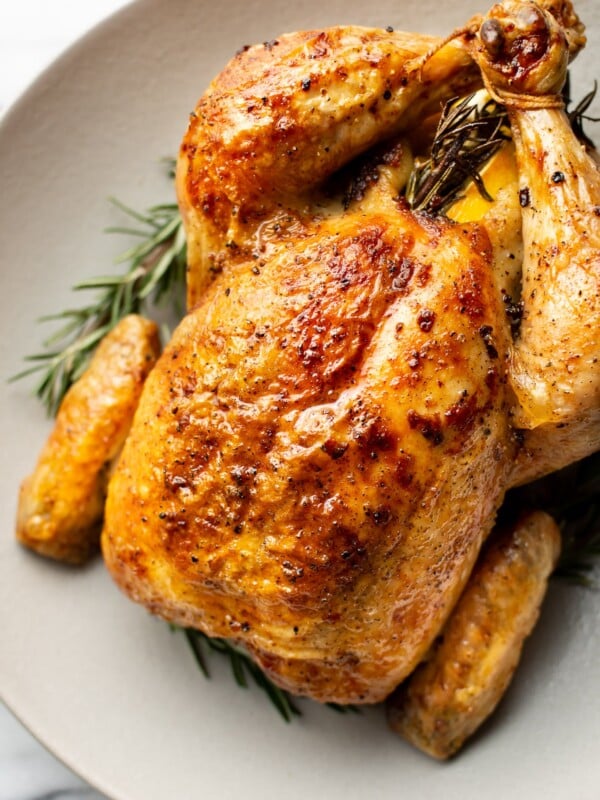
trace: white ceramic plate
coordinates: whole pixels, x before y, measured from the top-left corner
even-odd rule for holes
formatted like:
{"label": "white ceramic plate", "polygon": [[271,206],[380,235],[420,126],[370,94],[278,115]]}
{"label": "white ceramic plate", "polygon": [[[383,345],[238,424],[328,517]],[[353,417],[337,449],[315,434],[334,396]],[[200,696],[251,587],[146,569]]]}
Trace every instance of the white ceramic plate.
{"label": "white ceramic plate", "polygon": [[[506,798],[594,800],[600,791],[600,639],[597,628],[600,595],[555,583],[517,676],[498,713],[460,757],[447,765],[436,764],[387,731],[381,710],[345,717],[303,702],[303,719],[285,726],[258,691],[242,692],[233,685],[224,663],[209,683],[200,676],[183,640],[119,594],[99,561],[79,571],[48,563],[20,549],[13,541],[13,519],[19,481],[31,468],[50,425],[26,385],[3,385],[0,419],[3,454],[0,470],[4,522],[0,544],[0,684],[7,704],[50,749],[95,786],[118,800],[166,800],[172,798],[397,798]],[[1,362],[3,378],[20,369],[22,356],[37,349],[43,332],[34,319],[69,304],[69,285],[104,270],[124,244],[101,233],[103,228],[120,220],[105,198],[113,194],[137,208],[172,196],[156,160],[175,153],[190,110],[212,76],[242,44],[269,39],[286,30],[350,22],[444,33],[487,4],[482,0],[466,0],[445,5],[437,0],[329,0],[298,0],[292,4],[239,0],[201,3],[196,0],[149,0],[131,5],[83,39],[43,75],[6,117],[0,131]],[[591,84],[600,37],[600,14],[595,0],[579,0],[578,5],[594,43],[577,66],[577,80],[583,91]]]}

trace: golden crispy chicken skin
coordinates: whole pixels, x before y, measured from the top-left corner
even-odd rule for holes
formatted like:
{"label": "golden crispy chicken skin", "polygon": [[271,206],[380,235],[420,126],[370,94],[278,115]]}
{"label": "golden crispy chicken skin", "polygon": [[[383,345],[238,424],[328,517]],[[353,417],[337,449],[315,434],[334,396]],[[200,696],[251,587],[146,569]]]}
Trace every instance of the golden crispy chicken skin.
{"label": "golden crispy chicken skin", "polygon": [[130,427],[146,377],[154,365],[160,351],[156,324],[133,315],[124,319],[101,343],[84,375],[69,391],[62,404],[52,432],[40,456],[34,472],[21,484],[17,520],[17,537],[26,546],[46,556],[75,564],[82,563],[97,548],[111,463],[119,453]]}
{"label": "golden crispy chicken skin", "polygon": [[[397,198],[410,156],[405,145],[393,141],[382,151],[376,179],[358,180],[344,204],[326,201],[321,185],[330,174],[366,148],[410,125],[456,91],[479,81],[460,41],[424,60],[439,40],[354,28],[291,35],[239,55],[212,84],[193,117],[183,145],[178,171],[178,187],[190,248],[190,304],[198,304],[179,327],[152,376],[109,492],[102,548],[110,571],[127,593],[167,619],[242,641],[277,682],[297,693],[339,702],[374,702],[386,696],[419,662],[460,594],[500,501],[513,445],[509,430],[504,368],[510,339],[502,302],[490,268],[491,246],[482,229],[414,215]],[[459,518],[452,510],[457,501],[464,510]]]}
{"label": "golden crispy chicken skin", "polygon": [[560,549],[560,533],[556,524],[547,514],[536,512],[523,517],[513,529],[497,534],[484,550],[454,611],[431,652],[410,678],[389,698],[387,706],[391,727],[427,753],[441,759],[452,756],[495,708],[508,686],[518,663],[524,641],[535,625],[546,590],[548,578],[556,564]]}

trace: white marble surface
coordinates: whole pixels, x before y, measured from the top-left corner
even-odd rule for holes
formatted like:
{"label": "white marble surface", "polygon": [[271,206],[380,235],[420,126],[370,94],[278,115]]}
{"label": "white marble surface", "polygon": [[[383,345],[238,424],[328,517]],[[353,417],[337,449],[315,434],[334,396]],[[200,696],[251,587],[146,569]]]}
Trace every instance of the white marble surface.
{"label": "white marble surface", "polygon": [[38,743],[23,727],[4,706],[0,704],[0,800],[62,800],[67,798],[73,800],[103,800],[103,796],[88,786],[59,762]]}
{"label": "white marble surface", "polygon": [[[42,70],[73,42],[98,22],[124,5],[126,0],[95,0],[83,2],[79,0],[23,0],[15,2],[0,0],[0,114],[4,113]],[[0,702],[0,800],[64,800],[102,800],[102,796],[84,783],[46,751]]]}

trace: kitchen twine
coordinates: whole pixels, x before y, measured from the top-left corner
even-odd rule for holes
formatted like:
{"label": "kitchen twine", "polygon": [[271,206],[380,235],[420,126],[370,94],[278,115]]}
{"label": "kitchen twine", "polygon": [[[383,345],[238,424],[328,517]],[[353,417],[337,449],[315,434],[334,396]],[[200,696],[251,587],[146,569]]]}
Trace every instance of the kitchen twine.
{"label": "kitchen twine", "polygon": [[[481,63],[477,53],[471,53],[472,57],[480,67],[484,86],[493,100],[511,110],[519,110],[564,109],[565,105],[563,97],[558,93],[538,95],[514,92],[494,86]],[[463,37],[468,41],[473,39],[483,20],[483,16],[477,15],[471,19],[469,23],[463,27],[456,30],[418,59],[414,66],[414,70],[421,73],[429,60],[445,46],[458,38]],[[472,45],[469,50],[473,50]]]}
{"label": "kitchen twine", "polygon": [[485,71],[482,68],[482,76],[484,85],[493,100],[505,106],[510,110],[518,110],[522,111],[548,109],[564,109],[565,105],[563,98],[558,94],[536,95],[521,93],[516,93],[506,89],[499,89],[493,85]]}

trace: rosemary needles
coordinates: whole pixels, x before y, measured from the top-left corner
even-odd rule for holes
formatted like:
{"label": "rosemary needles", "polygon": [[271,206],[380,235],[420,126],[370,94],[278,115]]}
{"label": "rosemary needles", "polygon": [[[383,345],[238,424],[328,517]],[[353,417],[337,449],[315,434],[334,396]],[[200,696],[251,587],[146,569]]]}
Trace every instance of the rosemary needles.
{"label": "rosemary needles", "polygon": [[507,493],[499,515],[499,522],[508,524],[519,516],[525,509],[541,509],[550,514],[557,522],[561,530],[562,548],[560,560],[554,575],[575,584],[592,588],[597,585],[593,575],[600,557],[600,453],[596,453],[583,460],[529,484],[513,489]]}
{"label": "rosemary needles", "polygon": [[484,89],[463,99],[455,99],[448,102],[443,109],[429,156],[423,160],[417,160],[406,190],[406,198],[411,208],[435,214],[442,213],[459,198],[461,189],[468,179],[473,180],[484,198],[491,199],[485,188],[479,170],[492,156],[503,142],[511,138],[506,110],[492,99]]}
{"label": "rosemary needles", "polygon": [[117,263],[127,265],[125,271],[119,274],[97,277],[80,283],[73,287],[76,292],[95,292],[93,299],[87,304],[43,317],[41,321],[61,322],[59,329],[43,342],[43,351],[25,358],[31,365],[10,379],[14,381],[34,373],[43,373],[35,391],[50,415],[54,415],[68,389],[84,372],[98,343],[121,319],[131,313],[143,313],[154,304],[164,301],[176,304],[184,289],[186,262],[186,240],[177,204],[156,205],[144,213],[135,211],[112,198],[112,203],[134,222],[135,226],[109,228],[108,232],[121,233],[140,238],[140,242],[126,251],[118,258]]}
{"label": "rosemary needles", "polygon": [[206,656],[210,650],[226,656],[229,660],[234,679],[238,686],[248,689],[248,677],[256,685],[265,692],[271,702],[285,721],[290,722],[296,716],[300,716],[301,712],[293,701],[291,695],[274,684],[250,657],[246,652],[227,640],[208,637],[198,630],[188,628],[183,630],[199,668],[206,678],[210,677]]}
{"label": "rosemary needles", "polygon": [[[249,688],[248,678],[265,693],[272,704],[286,722],[291,722],[294,717],[302,716],[302,713],[295,703],[292,695],[274,684],[245,651],[228,640],[208,637],[199,630],[188,628],[182,629],[192,651],[198,667],[205,677],[209,679],[210,675],[207,660],[207,654],[212,651],[220,654],[229,659],[232,674],[236,684],[242,688]],[[345,705],[340,705],[336,703],[326,703],[327,707],[339,713],[360,713],[359,708],[351,704]],[[178,630],[177,626],[172,626],[172,630]]]}

